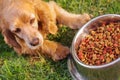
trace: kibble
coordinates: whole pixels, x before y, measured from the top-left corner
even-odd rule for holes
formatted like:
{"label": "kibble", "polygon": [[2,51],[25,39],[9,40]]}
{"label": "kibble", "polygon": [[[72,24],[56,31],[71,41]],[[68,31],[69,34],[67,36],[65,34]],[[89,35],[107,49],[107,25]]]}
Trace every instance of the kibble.
{"label": "kibble", "polygon": [[78,52],[77,54],[80,60],[84,63],[88,65],[100,65],[112,62],[114,60],[120,57],[120,22],[110,22],[109,24],[105,24],[105,23],[99,27],[95,30],[90,30],[90,34],[86,35],[84,39],[81,40],[79,47],[77,52]]}

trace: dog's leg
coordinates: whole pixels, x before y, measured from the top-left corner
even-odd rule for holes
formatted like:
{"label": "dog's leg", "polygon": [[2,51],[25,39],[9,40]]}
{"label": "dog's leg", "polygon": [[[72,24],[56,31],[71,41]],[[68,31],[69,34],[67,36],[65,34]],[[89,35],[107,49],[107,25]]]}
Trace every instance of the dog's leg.
{"label": "dog's leg", "polygon": [[42,48],[42,53],[45,53],[45,56],[47,54],[49,56],[55,61],[56,61],[66,58],[69,53],[69,48],[62,45],[58,43],[53,41],[45,40],[43,45]]}
{"label": "dog's leg", "polygon": [[49,3],[53,8],[54,6],[54,9],[56,13],[56,18],[59,24],[63,24],[70,27],[70,28],[75,29],[79,28],[83,25],[89,20],[90,20],[90,15],[85,13],[86,14],[76,14],[78,15],[70,13],[66,11],[56,4],[55,2],[51,1]]}

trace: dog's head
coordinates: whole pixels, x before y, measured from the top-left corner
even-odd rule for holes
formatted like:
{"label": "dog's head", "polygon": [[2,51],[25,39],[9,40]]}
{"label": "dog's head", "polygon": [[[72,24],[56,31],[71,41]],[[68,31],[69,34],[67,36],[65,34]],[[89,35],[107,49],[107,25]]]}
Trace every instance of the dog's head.
{"label": "dog's head", "polygon": [[37,16],[35,11],[34,6],[29,0],[15,0],[11,1],[5,0],[5,1],[9,1],[5,3],[4,1],[4,0],[3,1],[2,6],[4,6],[3,10],[1,7],[2,10],[1,15],[1,28],[4,38],[5,36],[5,40],[9,45],[10,43],[12,47],[15,47],[19,45],[15,39],[16,37],[22,40],[26,43],[29,48],[34,49],[43,44],[43,38],[41,33],[39,32],[38,27],[38,23]]}

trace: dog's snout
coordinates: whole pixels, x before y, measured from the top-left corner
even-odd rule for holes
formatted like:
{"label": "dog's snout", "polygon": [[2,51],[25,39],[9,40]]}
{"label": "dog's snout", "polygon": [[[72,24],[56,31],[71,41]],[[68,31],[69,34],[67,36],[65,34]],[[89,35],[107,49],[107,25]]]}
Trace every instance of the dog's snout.
{"label": "dog's snout", "polygon": [[35,46],[39,44],[39,38],[34,38],[31,42],[30,44],[33,46]]}

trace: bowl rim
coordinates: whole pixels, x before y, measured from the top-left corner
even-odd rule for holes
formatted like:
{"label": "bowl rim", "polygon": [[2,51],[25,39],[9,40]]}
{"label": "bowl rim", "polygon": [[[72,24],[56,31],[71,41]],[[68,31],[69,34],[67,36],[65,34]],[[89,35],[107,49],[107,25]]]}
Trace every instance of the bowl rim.
{"label": "bowl rim", "polygon": [[101,15],[94,18],[89,21],[84,25],[82,25],[84,26],[80,28],[74,37],[72,43],[71,48],[71,52],[72,56],[76,63],[77,63],[82,66],[86,68],[94,69],[98,69],[108,67],[113,65],[120,61],[120,58],[118,58],[115,60],[109,63],[108,63],[101,65],[88,65],[84,63],[81,62],[77,56],[76,52],[75,54],[76,51],[74,47],[75,41],[76,43],[78,36],[79,38],[79,34],[81,34],[82,30],[94,21],[99,19],[103,17],[111,16],[112,17],[116,17],[114,16],[120,17],[120,15],[118,14],[103,14],[105,15]]}

